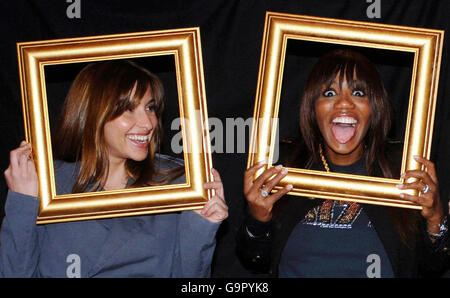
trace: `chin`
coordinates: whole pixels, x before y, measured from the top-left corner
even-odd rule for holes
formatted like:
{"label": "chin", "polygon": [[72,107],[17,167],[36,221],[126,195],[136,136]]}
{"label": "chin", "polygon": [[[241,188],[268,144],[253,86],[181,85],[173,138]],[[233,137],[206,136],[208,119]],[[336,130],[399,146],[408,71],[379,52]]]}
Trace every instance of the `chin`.
{"label": "chin", "polygon": [[148,154],[144,155],[146,156],[134,156],[129,158],[133,160],[135,160],[133,161],[139,162],[143,161],[147,158]]}
{"label": "chin", "polygon": [[147,158],[148,154],[148,152],[145,152],[145,155],[144,153],[140,154],[136,154],[136,152],[132,153],[134,154],[129,154],[128,157],[128,159],[130,159],[134,161],[139,162],[143,161]]}
{"label": "chin", "polygon": [[330,143],[327,143],[328,147],[333,151],[338,154],[343,155],[347,155],[352,153],[356,150],[358,149],[360,142],[354,141],[351,140],[351,141],[344,144],[334,141]]}

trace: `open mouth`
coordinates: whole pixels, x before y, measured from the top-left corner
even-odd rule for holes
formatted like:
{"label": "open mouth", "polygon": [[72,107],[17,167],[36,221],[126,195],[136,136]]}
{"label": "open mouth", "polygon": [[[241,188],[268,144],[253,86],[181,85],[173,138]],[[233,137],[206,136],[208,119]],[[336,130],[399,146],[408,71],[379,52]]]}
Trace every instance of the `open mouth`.
{"label": "open mouth", "polygon": [[132,142],[134,144],[140,147],[146,147],[148,144],[150,140],[150,135],[144,135],[128,134],[130,135],[126,135],[126,138]]}
{"label": "open mouth", "polygon": [[337,117],[332,120],[331,129],[335,138],[340,144],[344,144],[348,142],[356,133],[356,127],[358,122],[355,118],[348,116],[340,116],[338,117]]}

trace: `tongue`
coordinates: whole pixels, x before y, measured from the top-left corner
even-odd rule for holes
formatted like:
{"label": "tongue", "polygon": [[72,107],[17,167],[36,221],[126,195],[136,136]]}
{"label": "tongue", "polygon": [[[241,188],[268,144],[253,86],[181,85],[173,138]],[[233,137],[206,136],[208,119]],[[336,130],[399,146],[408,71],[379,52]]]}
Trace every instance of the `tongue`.
{"label": "tongue", "polygon": [[348,142],[354,135],[356,131],[356,129],[354,126],[342,124],[333,124],[332,127],[332,131],[334,135],[334,136],[339,143],[344,144]]}

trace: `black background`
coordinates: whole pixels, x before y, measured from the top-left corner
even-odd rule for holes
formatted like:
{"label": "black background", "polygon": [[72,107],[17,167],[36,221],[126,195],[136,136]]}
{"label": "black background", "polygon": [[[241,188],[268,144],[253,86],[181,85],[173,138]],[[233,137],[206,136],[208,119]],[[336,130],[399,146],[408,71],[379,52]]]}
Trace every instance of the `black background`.
{"label": "black background", "polygon": [[[16,42],[134,32],[187,27],[200,27],[206,90],[209,117],[215,117],[225,123],[227,118],[252,118],[265,16],[266,11],[284,12],[288,13],[447,30],[450,22],[450,0],[381,0],[381,18],[369,19],[365,11],[370,4],[365,0],[307,1],[303,0],[269,1],[256,0],[162,1],[139,1],[81,0],[81,19],[69,19],[65,12],[70,4],[64,0],[42,1],[0,1],[1,26],[0,72],[0,170],[6,169],[9,162],[9,151],[17,147],[24,137],[22,111],[16,49]],[[254,277],[252,273],[243,268],[235,254],[235,234],[242,220],[245,208],[245,199],[242,193],[242,179],[247,160],[247,153],[226,153],[224,148],[224,153],[213,153],[213,164],[221,174],[225,189],[230,215],[219,231],[217,239],[218,243],[213,268],[213,277]],[[450,80],[448,65],[449,32],[445,37],[437,104],[431,158],[436,164],[441,190],[441,200],[448,202],[450,169],[449,163],[450,145],[448,130],[450,123],[450,104],[447,97]],[[368,56],[377,64],[396,110],[396,125],[392,133],[392,138],[401,139],[410,82],[410,56],[369,50]],[[289,44],[288,58],[290,62],[283,81],[283,97],[287,98],[282,104],[280,112],[291,116],[282,119],[297,119],[298,96],[311,63],[324,48],[311,50],[315,45]],[[56,76],[51,97],[64,99],[67,83]],[[281,123],[280,137],[294,136],[298,130],[295,121]],[[1,217],[6,196],[6,185],[2,174],[0,181]],[[176,106],[169,104],[167,113],[176,114]],[[165,83],[167,93],[171,94],[172,86]],[[310,48],[309,52],[314,54],[302,53],[302,48]],[[237,140],[236,135],[232,145],[236,149]],[[248,149],[248,133],[244,139]],[[225,148],[227,139],[223,138]]]}

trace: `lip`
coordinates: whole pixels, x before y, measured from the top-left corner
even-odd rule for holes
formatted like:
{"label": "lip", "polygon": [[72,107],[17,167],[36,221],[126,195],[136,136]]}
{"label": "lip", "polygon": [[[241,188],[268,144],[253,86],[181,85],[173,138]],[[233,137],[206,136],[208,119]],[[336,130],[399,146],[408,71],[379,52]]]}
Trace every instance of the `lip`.
{"label": "lip", "polygon": [[147,148],[151,138],[151,133],[143,134],[133,134],[129,133],[131,134],[126,134],[126,138],[130,143],[139,148]]}
{"label": "lip", "polygon": [[356,117],[356,115],[345,113],[341,113],[333,115],[332,116],[330,120],[330,124],[336,124],[336,120],[342,119],[351,123],[347,123],[347,124],[351,124],[358,125],[359,123],[358,117]]}
{"label": "lip", "polygon": [[[357,134],[359,121],[354,115],[345,113],[339,113],[331,117],[330,126],[331,133],[333,137],[339,144],[343,145],[351,141]],[[349,130],[353,128],[353,131]]]}

